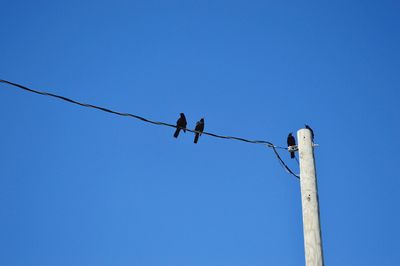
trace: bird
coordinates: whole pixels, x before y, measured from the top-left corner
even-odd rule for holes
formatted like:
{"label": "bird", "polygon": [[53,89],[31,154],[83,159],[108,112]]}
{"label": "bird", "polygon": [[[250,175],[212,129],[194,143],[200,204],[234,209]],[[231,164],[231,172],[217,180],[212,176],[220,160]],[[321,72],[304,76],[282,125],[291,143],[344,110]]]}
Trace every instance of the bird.
{"label": "bird", "polygon": [[180,118],[177,120],[176,125],[176,130],[173,136],[176,138],[178,137],[181,129],[186,133],[186,129],[187,123],[186,118],[184,114],[185,113],[180,113]]}
{"label": "bird", "polygon": [[[296,144],[296,141],[294,137],[293,135],[292,137],[292,133],[289,133],[289,134],[287,138],[287,143],[288,147],[293,146],[297,145]],[[295,154],[294,151],[289,151],[292,159],[295,158]]]}
{"label": "bird", "polygon": [[314,139],[314,133],[312,129],[309,125],[305,124],[305,128],[310,130],[311,134],[311,137],[313,141]]}
{"label": "bird", "polygon": [[196,124],[195,129],[195,131],[197,131],[195,134],[194,143],[197,143],[200,135],[201,135],[204,129],[204,124],[205,126],[204,119],[205,118],[201,118]]}

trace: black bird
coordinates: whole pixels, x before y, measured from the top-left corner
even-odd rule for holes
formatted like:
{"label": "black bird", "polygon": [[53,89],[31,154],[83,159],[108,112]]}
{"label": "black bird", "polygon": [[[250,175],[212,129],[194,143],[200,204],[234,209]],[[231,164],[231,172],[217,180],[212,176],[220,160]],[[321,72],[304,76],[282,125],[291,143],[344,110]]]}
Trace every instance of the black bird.
{"label": "black bird", "polygon": [[174,134],[174,136],[176,139],[179,135],[181,128],[186,134],[186,129],[187,123],[186,118],[184,114],[185,113],[180,113],[180,118],[177,120],[176,125],[177,126],[176,130]]}
{"label": "black bird", "polygon": [[311,135],[313,141],[314,139],[314,133],[311,127],[306,124],[305,123],[305,128],[310,130],[311,131]]}
{"label": "black bird", "polygon": [[199,133],[195,133],[194,143],[197,143],[200,135],[201,135],[202,131],[203,133],[205,123],[204,122],[204,118],[201,118],[196,124],[195,131],[201,132]]}
{"label": "black bird", "polygon": [[[287,138],[287,143],[288,147],[293,146],[297,145],[296,144],[296,141],[294,137],[293,135],[292,137],[292,133],[289,133],[288,137]],[[295,154],[294,151],[290,151],[291,158],[295,158]]]}

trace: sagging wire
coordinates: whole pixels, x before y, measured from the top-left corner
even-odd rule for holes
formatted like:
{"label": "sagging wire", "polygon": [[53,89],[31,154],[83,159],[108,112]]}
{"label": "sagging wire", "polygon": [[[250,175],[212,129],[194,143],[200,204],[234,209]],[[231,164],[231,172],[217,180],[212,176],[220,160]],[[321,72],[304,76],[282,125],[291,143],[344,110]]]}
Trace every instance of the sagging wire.
{"label": "sagging wire", "polygon": [[[121,116],[131,117],[151,124],[165,126],[173,128],[177,128],[177,126],[172,124],[156,121],[151,120],[138,115],[116,111],[106,108],[98,106],[91,104],[84,103],[62,96],[53,93],[35,90],[22,85],[5,80],[0,79],[0,83],[4,83],[21,89],[27,91],[37,94],[41,95],[48,96],[55,98],[88,108],[91,108]],[[298,178],[300,177],[292,172],[293,171],[287,166],[278,153],[275,149],[282,149],[287,150],[287,147],[276,146],[272,143],[268,141],[262,140],[251,140],[239,137],[219,135],[214,133],[206,132],[198,132],[188,128],[184,129],[188,131],[194,133],[201,133],[213,137],[223,139],[227,139],[240,141],[248,143],[266,145],[267,147],[272,148],[279,161],[286,171],[291,174]]]}

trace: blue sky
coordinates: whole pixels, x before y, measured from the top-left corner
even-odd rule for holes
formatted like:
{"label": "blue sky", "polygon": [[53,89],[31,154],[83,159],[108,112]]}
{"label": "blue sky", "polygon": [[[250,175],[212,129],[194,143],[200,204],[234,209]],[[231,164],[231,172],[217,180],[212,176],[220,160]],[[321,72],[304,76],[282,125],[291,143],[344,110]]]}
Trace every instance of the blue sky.
{"label": "blue sky", "polygon": [[[317,143],[316,156],[320,198],[322,232],[326,265],[397,265],[400,261],[397,242],[400,237],[399,193],[399,134],[400,6],[398,1],[231,1],[32,1],[2,0],[0,78],[87,102],[173,124],[181,111],[185,113],[191,128],[200,117],[205,117],[206,131],[268,141],[284,146],[288,132],[295,132],[308,122],[314,129]],[[206,265],[304,265],[304,252],[299,181],[283,170],[270,150],[262,146],[202,136],[198,144],[193,145],[193,134],[187,133],[174,140],[172,130],[35,95],[2,84],[0,91],[1,146],[0,163],[0,265],[83,265],[175,265],[189,266]],[[297,164],[284,152],[285,161],[297,172]]]}

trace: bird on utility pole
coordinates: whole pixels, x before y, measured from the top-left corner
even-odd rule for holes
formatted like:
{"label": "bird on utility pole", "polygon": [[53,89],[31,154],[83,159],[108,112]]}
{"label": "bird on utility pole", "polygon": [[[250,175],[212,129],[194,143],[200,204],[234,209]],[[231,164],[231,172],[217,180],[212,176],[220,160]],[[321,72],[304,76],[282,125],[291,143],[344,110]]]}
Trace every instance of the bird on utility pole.
{"label": "bird on utility pole", "polygon": [[310,130],[311,132],[311,136],[313,142],[314,139],[314,133],[312,129],[309,125],[305,124],[305,128]]}
{"label": "bird on utility pole", "polygon": [[178,137],[181,129],[186,133],[186,129],[187,123],[186,118],[184,114],[185,113],[180,113],[180,118],[177,120],[176,125],[177,127],[175,132],[173,136],[176,138]]}
{"label": "bird on utility pole", "polygon": [[[294,146],[296,145],[296,141],[293,135],[291,134],[293,133],[289,133],[288,137],[287,138],[287,143],[288,147]],[[292,159],[295,158],[295,153],[294,151],[290,151],[289,149],[290,154]]]}
{"label": "bird on utility pole", "polygon": [[194,143],[197,143],[200,135],[201,135],[204,129],[204,124],[205,126],[204,119],[205,118],[201,118],[200,121],[197,122],[195,127],[195,131],[198,131],[195,134]]}

